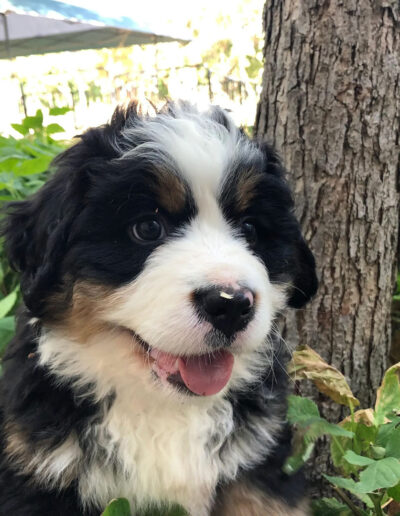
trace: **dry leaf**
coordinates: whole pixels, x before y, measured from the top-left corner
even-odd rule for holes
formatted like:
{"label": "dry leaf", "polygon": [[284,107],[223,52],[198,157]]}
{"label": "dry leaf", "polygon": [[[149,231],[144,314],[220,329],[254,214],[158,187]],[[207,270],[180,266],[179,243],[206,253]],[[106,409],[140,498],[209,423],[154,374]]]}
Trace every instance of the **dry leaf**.
{"label": "dry leaf", "polygon": [[[354,422],[359,423],[361,423],[367,426],[373,426],[374,424],[374,413],[373,409],[369,408],[367,409],[363,409],[359,410],[354,413]],[[339,423],[342,424],[346,422],[352,422],[353,420],[352,416],[350,415],[344,419],[344,420]]]}
{"label": "dry leaf", "polygon": [[300,346],[294,353],[291,361],[288,366],[288,373],[293,380],[309,379],[315,384],[319,391],[330,397],[334,401],[343,405],[350,406],[358,406],[359,402],[352,392],[343,374],[334,367],[325,362],[319,354],[307,346]]}

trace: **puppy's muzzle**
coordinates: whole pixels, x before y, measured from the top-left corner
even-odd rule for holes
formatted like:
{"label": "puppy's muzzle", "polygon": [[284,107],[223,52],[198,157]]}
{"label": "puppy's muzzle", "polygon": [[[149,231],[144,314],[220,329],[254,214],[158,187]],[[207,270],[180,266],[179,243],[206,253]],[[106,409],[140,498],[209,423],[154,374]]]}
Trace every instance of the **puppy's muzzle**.
{"label": "puppy's muzzle", "polygon": [[214,328],[223,333],[228,339],[232,338],[234,334],[245,329],[254,315],[254,294],[250,289],[246,288],[233,289],[232,287],[218,286],[213,286],[208,288],[197,290],[194,294],[194,303],[201,317],[212,324]]}

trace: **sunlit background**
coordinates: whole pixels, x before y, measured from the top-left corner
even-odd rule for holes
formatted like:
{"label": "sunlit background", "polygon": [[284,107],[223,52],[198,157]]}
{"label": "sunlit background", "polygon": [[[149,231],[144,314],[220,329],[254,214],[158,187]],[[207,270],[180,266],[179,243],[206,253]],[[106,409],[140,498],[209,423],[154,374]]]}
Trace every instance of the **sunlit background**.
{"label": "sunlit background", "polygon": [[87,127],[104,123],[116,105],[134,99],[159,106],[167,99],[185,99],[203,106],[211,102],[231,110],[237,123],[251,128],[254,122],[256,106],[261,86],[263,36],[261,31],[263,0],[209,0],[202,2],[191,2],[150,0],[146,2],[71,0],[67,3],[94,10],[105,16],[128,16],[142,24],[151,26],[154,30],[188,40],[188,43],[171,42],[124,47],[123,40],[118,48],[55,53],[0,60],[1,93],[0,98],[0,133],[16,135],[10,127],[10,123],[17,123],[26,115],[34,115],[37,109],[42,109],[47,123],[52,121],[48,114],[49,108],[69,106],[72,110],[56,120],[67,130],[61,137],[70,137]]}

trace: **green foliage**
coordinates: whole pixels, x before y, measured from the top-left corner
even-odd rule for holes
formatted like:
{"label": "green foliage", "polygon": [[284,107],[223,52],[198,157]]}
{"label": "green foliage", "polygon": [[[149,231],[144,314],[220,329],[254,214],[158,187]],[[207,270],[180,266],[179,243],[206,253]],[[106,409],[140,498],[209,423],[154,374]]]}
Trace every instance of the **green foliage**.
{"label": "green foliage", "polygon": [[139,511],[132,516],[188,516],[186,511],[181,507],[177,505],[173,505],[171,506],[166,506],[160,509],[158,508],[149,508],[144,511]]}
{"label": "green foliage", "polygon": [[[354,400],[358,403],[340,372],[324,363],[321,357],[307,347],[295,352],[289,371],[292,377],[312,379],[317,387],[335,401],[349,406],[350,415],[338,424],[332,424],[320,416],[318,408],[312,400],[295,396],[289,396],[288,420],[295,426],[294,447],[293,455],[287,461],[284,469],[289,474],[301,467],[311,454],[315,440],[322,435],[330,436],[332,461],[339,475],[335,476],[323,475],[333,486],[339,498],[325,498],[314,501],[312,506],[314,515],[346,516],[351,514],[371,516],[376,515],[395,514],[398,509],[397,503],[400,499],[400,363],[393,366],[386,372],[377,393],[375,408],[353,411]],[[332,376],[338,378],[336,393]]]}
{"label": "green foliage", "polygon": [[386,373],[381,385],[377,392],[377,398],[375,408],[375,423],[379,425],[383,423],[386,418],[390,418],[398,411],[400,411],[400,363],[393,365]]}
{"label": "green foliage", "polygon": [[323,498],[320,500],[315,500],[312,504],[312,508],[314,516],[349,516],[353,513],[349,509],[347,505],[341,502],[334,498]]}
{"label": "green foliage", "polygon": [[250,79],[256,79],[258,76],[260,70],[262,69],[263,65],[262,61],[253,56],[249,55],[245,56],[250,64],[245,68],[247,74]]}
{"label": "green foliage", "polygon": [[288,412],[287,417],[289,422],[296,425],[297,432],[293,455],[289,458],[284,467],[285,472],[289,474],[293,473],[299,469],[310,456],[312,452],[315,440],[324,435],[346,438],[353,438],[353,432],[331,423],[321,417],[317,406],[312,400],[298,396],[291,395],[288,399]]}
{"label": "green foliage", "polygon": [[167,84],[166,83],[163,79],[159,78],[158,79],[157,85],[159,97],[162,99],[167,99],[169,93]]}
{"label": "green foliage", "polygon": [[125,499],[121,498],[120,499],[112,500],[103,513],[102,516],[131,516],[131,511],[129,502]]}
{"label": "green foliage", "polygon": [[396,289],[396,291],[393,298],[395,300],[400,301],[400,271],[397,276]]}
{"label": "green foliage", "polygon": [[160,508],[149,508],[131,513],[131,509],[129,503],[126,499],[120,498],[121,499],[112,500],[103,513],[102,516],[187,516],[186,510],[177,505],[170,505]]}
{"label": "green foliage", "polygon": [[[0,136],[0,208],[3,209],[7,202],[24,199],[42,186],[52,172],[51,163],[55,156],[65,149],[65,143],[53,139],[54,134],[62,133],[64,129],[57,123],[43,124],[43,112],[39,109],[34,116],[28,116],[19,124],[12,124],[13,129],[19,133],[19,138]],[[14,334],[15,330],[14,312],[20,301],[19,284],[19,277],[10,267],[4,253],[4,245],[0,240],[0,357],[7,344]],[[51,108],[49,112],[50,116],[57,116],[65,114],[71,108],[65,107],[63,108]]]}

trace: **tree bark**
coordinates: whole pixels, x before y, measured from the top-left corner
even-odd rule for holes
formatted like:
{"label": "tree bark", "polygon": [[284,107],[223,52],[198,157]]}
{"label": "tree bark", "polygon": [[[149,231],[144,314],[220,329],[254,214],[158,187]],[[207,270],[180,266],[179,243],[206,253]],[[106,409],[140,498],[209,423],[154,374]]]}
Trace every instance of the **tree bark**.
{"label": "tree bark", "polygon": [[[266,40],[264,52],[265,64],[262,92],[256,119],[255,135],[276,145],[287,168],[304,234],[317,260],[320,282],[319,292],[312,303],[286,319],[286,339],[291,345],[308,344],[344,373],[363,408],[372,406],[377,388],[387,364],[391,333],[390,308],[395,279],[397,242],[399,225],[400,107],[400,0],[267,0],[263,14]],[[328,470],[328,455],[326,445],[319,448],[312,469],[317,493],[321,491],[321,473]],[[341,409],[320,397],[323,413],[334,422],[341,416]],[[310,387],[303,390],[310,395]]]}

